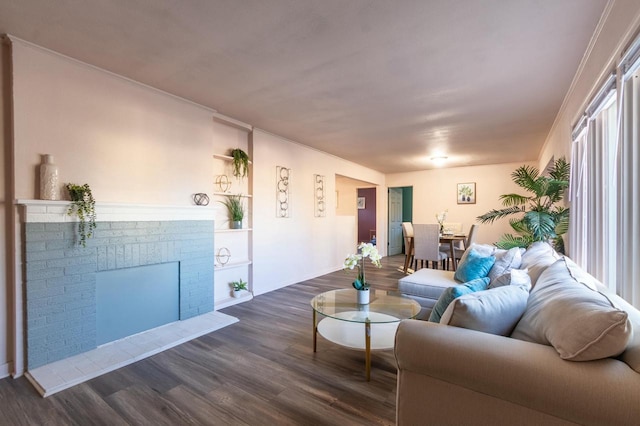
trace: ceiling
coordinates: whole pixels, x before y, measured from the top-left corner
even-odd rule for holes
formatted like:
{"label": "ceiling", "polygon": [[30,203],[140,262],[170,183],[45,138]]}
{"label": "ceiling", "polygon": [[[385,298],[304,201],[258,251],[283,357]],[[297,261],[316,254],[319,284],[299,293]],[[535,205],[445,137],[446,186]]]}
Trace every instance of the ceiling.
{"label": "ceiling", "polygon": [[431,156],[447,155],[447,167],[536,160],[608,0],[290,0],[0,0],[0,33],[7,33],[214,109],[220,113],[284,137],[386,173],[434,168]]}

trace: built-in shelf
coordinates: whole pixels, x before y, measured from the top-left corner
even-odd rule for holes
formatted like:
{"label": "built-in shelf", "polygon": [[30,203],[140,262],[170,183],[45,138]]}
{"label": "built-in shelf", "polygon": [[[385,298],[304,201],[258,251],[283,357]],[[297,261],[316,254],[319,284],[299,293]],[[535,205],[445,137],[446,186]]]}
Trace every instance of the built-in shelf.
{"label": "built-in shelf", "polygon": [[237,233],[248,232],[252,231],[252,228],[244,228],[240,229],[215,229],[214,232],[217,233]]}
{"label": "built-in shelf", "polygon": [[[213,154],[213,156],[214,158],[226,161],[233,161],[233,157],[231,156],[217,154]],[[252,162],[253,161],[249,160],[249,164],[252,164]]]}
{"label": "built-in shelf", "polygon": [[250,198],[253,196],[249,194],[234,193],[226,192],[213,192],[213,195],[224,196],[240,196],[246,198]]}
{"label": "built-in shelf", "polygon": [[243,260],[245,261],[229,262],[223,265],[217,264],[214,265],[214,269],[219,270],[231,269],[252,264],[252,261],[248,260]]}
{"label": "built-in shelf", "polygon": [[220,300],[215,303],[215,310],[221,309],[241,303],[249,301],[253,299],[253,294],[247,291],[243,293],[240,297],[236,298],[235,297],[231,297]]}

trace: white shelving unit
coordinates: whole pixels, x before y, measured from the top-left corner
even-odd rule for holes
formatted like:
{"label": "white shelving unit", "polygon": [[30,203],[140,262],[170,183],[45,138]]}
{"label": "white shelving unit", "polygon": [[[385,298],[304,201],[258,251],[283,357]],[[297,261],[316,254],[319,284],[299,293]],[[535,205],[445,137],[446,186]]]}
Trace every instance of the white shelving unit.
{"label": "white shelving unit", "polygon": [[[212,200],[215,203],[223,201],[225,197],[241,195],[245,201],[246,212],[242,229],[230,229],[227,209],[221,205],[216,211],[215,248],[216,259],[214,259],[215,287],[214,293],[216,310],[251,300],[253,298],[252,291],[252,261],[251,257],[252,229],[252,198],[250,180],[252,171],[250,166],[249,175],[242,179],[235,178],[232,174],[233,157],[227,155],[213,154],[213,160],[214,168]],[[249,291],[243,292],[239,298],[233,297],[229,283],[241,279],[248,282]],[[231,187],[222,188],[216,183],[216,178],[222,175],[226,175]],[[224,247],[231,253],[225,264],[218,259],[218,255]]]}

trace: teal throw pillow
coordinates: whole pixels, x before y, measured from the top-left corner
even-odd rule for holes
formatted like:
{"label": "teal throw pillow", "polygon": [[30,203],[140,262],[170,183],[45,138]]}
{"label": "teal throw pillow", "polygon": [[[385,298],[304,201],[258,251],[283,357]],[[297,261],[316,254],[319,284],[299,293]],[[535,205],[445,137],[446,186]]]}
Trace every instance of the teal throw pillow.
{"label": "teal throw pillow", "polygon": [[433,308],[428,321],[438,323],[450,303],[457,298],[463,295],[485,290],[487,289],[490,281],[489,277],[482,278],[479,278],[462,284],[447,288],[441,295]]}
{"label": "teal throw pillow", "polygon": [[465,283],[480,278],[486,277],[494,264],[496,259],[494,255],[487,256],[482,254],[474,248],[470,248],[468,255],[459,263],[453,278],[460,282]]}

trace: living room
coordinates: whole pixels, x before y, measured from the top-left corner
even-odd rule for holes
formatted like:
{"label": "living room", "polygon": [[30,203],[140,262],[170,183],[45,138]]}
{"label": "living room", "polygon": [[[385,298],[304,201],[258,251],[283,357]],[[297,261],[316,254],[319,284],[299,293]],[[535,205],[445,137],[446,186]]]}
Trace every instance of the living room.
{"label": "living room", "polygon": [[[509,174],[522,163],[544,168],[551,158],[571,157],[571,131],[579,117],[640,30],[640,6],[631,1],[600,2],[590,43],[575,55],[583,61],[574,67],[559,110],[548,111],[553,123],[532,147],[526,140],[511,142],[522,146],[523,157],[510,162],[435,168],[429,165],[420,170],[388,172],[305,145],[305,141],[279,134],[203,104],[195,86],[188,98],[140,82],[136,75],[146,75],[153,81],[154,70],[147,64],[138,64],[130,76],[113,71],[108,62],[91,64],[65,53],[65,45],[52,42],[48,46],[22,35],[2,20],[0,32],[9,34],[2,46],[2,79],[3,177],[4,201],[1,213],[5,225],[0,231],[6,244],[2,248],[1,302],[8,314],[0,319],[0,376],[20,376],[27,368],[24,361],[22,248],[21,218],[11,201],[38,199],[37,173],[41,154],[54,154],[62,182],[89,183],[99,203],[165,206],[193,206],[193,193],[213,193],[214,154],[225,154],[238,146],[249,152],[252,162],[251,177],[243,183],[232,183],[251,193],[251,246],[250,289],[256,297],[340,270],[345,254],[354,251],[356,226],[354,217],[334,213],[344,194],[336,184],[336,175],[364,182],[377,190],[377,244],[384,256],[387,244],[387,187],[413,186],[414,192],[413,222],[433,223],[435,213],[448,209],[450,221],[472,224],[476,216],[498,206],[499,195],[515,190]],[[288,218],[276,217],[276,170],[278,166],[291,169],[291,210]],[[479,191],[476,205],[458,207],[451,195],[459,182],[475,182]],[[323,218],[314,214],[313,175],[324,176],[327,213]],[[507,222],[481,228],[478,242],[491,243],[509,229]],[[215,283],[214,299],[228,298],[227,282]],[[226,101],[251,103],[251,97],[245,93]],[[220,103],[218,109],[225,112],[232,108]],[[81,37],[83,27],[79,24],[76,36]]]}

